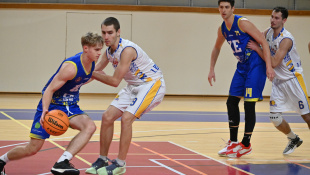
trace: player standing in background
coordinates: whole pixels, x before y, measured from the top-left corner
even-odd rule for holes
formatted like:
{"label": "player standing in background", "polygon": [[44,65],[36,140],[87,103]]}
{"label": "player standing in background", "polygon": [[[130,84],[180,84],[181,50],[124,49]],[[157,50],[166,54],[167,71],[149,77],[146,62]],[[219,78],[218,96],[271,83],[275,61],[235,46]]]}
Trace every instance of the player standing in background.
{"label": "player standing in background", "polygon": [[[103,83],[114,87],[118,87],[123,78],[128,84],[118,94],[107,109],[103,114],[102,118],[100,136],[100,153],[99,157],[86,172],[91,174],[110,175],[122,174],[126,172],[126,165],[125,161],[132,138],[132,125],[135,120],[140,118],[143,114],[151,110],[159,104],[160,104],[164,97],[166,89],[162,72],[149,56],[136,44],[120,37],[120,25],[118,20],[114,17],[106,18],[101,25],[102,35],[108,48],[103,55],[101,60],[97,64],[93,76],[93,78]],[[108,158],[107,158],[110,145],[112,141],[114,129],[114,121],[121,117],[121,131],[119,147],[118,159],[112,160],[112,164],[108,166]],[[102,71],[110,61],[115,70],[112,76],[106,74]]]}
{"label": "player standing in background", "polygon": [[39,102],[30,133],[30,142],[24,146],[18,146],[12,149],[0,157],[0,172],[3,172],[5,166],[9,161],[16,160],[31,156],[37,153],[42,147],[46,139],[47,139],[51,136],[44,130],[43,125],[44,116],[50,111],[56,109],[61,110],[67,114],[70,120],[70,126],[72,129],[76,129],[80,131],[70,142],[65,151],[52,168],[51,172],[56,175],[79,175],[80,173],[69,161],[88,143],[96,128],[95,124],[85,112],[81,110],[78,104],[80,87],[90,79],[95,66],[95,62],[99,59],[103,45],[103,39],[100,35],[89,32],[86,35],[82,36],[81,41],[83,52],[64,60],[54,75],[49,80],[42,91],[42,98]]}
{"label": "player standing in background", "polygon": [[[251,153],[252,149],[250,141],[256,121],[255,105],[257,101],[261,101],[263,99],[262,92],[264,88],[266,79],[266,74],[271,81],[274,76],[274,72],[271,66],[268,44],[261,33],[252,23],[242,16],[234,15],[234,0],[219,0],[218,3],[219,7],[219,11],[224,21],[218,29],[218,33],[216,42],[211,54],[210,71],[207,79],[212,87],[212,80],[215,80],[215,75],[214,68],[222,46],[226,38],[231,47],[235,56],[238,60],[237,69],[232,80],[229,92],[229,96],[227,102],[228,117],[229,121],[230,137],[226,147],[218,152],[219,156],[239,157]],[[239,102],[242,97],[244,97],[245,123],[245,127],[244,136],[241,143],[238,142],[238,130],[240,121]],[[256,52],[246,48],[247,43],[252,38],[262,45],[264,53],[263,60]]]}
{"label": "player standing in background", "polygon": [[[286,135],[289,141],[282,154],[291,154],[295,149],[301,145],[303,141],[292,131],[288,123],[282,117],[282,112],[289,111],[295,111],[300,114],[310,129],[310,116],[309,101],[305,82],[303,76],[303,70],[301,66],[301,61],[298,53],[297,52],[295,40],[291,33],[284,28],[284,25],[288,17],[288,10],[283,7],[274,7],[270,20],[272,26],[264,32],[266,38],[270,48],[272,67],[274,67],[275,73],[276,75],[272,83],[272,90],[270,100],[270,119],[277,129]],[[256,51],[261,55],[262,51],[258,44],[255,42],[249,42],[248,47]]]}

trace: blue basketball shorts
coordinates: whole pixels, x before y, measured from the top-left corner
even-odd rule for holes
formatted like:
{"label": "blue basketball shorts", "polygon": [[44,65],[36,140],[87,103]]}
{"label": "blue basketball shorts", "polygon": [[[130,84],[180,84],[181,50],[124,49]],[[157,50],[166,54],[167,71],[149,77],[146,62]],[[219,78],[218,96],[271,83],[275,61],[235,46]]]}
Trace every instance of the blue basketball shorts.
{"label": "blue basketball shorts", "polygon": [[[41,125],[40,123],[40,119],[42,114],[42,110],[41,103],[40,103],[35,114],[32,126],[30,133],[30,137],[32,138],[41,139],[46,139],[50,137],[50,136]],[[49,109],[49,111],[57,109],[62,111],[66,113],[68,115],[69,119],[78,115],[85,114],[85,112],[81,110],[78,104],[67,106],[60,105],[50,104]]]}
{"label": "blue basketball shorts", "polygon": [[238,63],[237,68],[233,77],[230,88],[229,93],[229,95],[234,96],[239,96],[244,97],[244,101],[252,101],[254,102],[263,100],[263,98],[262,93],[265,85],[266,79],[266,64],[256,53],[252,55],[246,63]]}

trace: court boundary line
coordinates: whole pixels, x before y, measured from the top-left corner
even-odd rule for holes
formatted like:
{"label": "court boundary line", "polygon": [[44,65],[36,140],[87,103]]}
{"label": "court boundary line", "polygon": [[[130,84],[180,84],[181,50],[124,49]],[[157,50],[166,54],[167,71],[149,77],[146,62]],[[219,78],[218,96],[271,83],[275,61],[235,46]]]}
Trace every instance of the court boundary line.
{"label": "court boundary line", "polygon": [[[132,140],[131,143],[132,144],[138,147],[142,147],[141,148],[146,150],[161,157],[171,160],[171,161],[180,165],[186,168],[198,173],[202,175],[208,175],[204,173],[191,167],[184,164],[173,159],[169,157],[159,153],[155,151],[148,148],[142,146],[138,144],[133,142]],[[116,137],[120,138],[120,136],[116,134],[112,134]],[[169,144],[169,141],[168,142]]]}

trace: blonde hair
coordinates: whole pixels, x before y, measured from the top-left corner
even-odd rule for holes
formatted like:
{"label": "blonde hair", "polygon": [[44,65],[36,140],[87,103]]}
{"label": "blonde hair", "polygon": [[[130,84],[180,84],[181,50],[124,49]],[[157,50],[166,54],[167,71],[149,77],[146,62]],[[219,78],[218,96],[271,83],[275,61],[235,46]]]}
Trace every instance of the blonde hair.
{"label": "blonde hair", "polygon": [[103,41],[104,43],[102,36],[96,33],[91,32],[87,32],[86,34],[81,37],[81,42],[82,46],[87,45],[87,46],[91,46],[92,47],[98,45],[96,44],[100,44],[103,45]]}

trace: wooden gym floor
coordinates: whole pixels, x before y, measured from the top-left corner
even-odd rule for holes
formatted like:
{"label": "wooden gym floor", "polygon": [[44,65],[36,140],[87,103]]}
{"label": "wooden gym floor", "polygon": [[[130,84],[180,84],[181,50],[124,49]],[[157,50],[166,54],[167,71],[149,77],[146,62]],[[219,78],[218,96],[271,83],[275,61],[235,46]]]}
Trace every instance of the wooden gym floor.
{"label": "wooden gym floor", "polygon": [[[283,156],[282,152],[287,143],[286,137],[275,128],[269,121],[268,113],[269,109],[269,99],[265,98],[262,102],[257,103],[256,107],[257,117],[257,123],[251,141],[253,150],[252,154],[236,159],[218,157],[217,152],[224,147],[224,143],[229,137],[226,109],[226,97],[200,97],[178,96],[166,96],[163,102],[151,112],[145,115],[134,123],[133,137],[127,161],[127,174],[158,174],[230,174],[310,174],[310,133],[308,127],[296,113],[284,113],[285,119],[290,122],[292,130],[303,139],[304,143],[289,156]],[[0,156],[17,144],[23,144],[29,141],[29,130],[37,104],[40,99],[40,94],[10,94],[0,93],[0,100],[0,145]],[[98,156],[99,148],[99,132],[101,113],[107,108],[115,95],[89,94],[82,94],[79,104],[94,120],[98,128],[87,147],[81,151],[73,161],[74,165],[81,170],[82,175],[84,171]],[[23,173],[21,174],[49,174],[49,170],[61,154],[64,147],[77,132],[70,129],[63,136],[53,137],[45,144],[46,150],[50,150],[49,146],[54,142],[57,148],[56,152],[42,152],[32,158],[9,162],[6,168],[7,175]],[[115,132],[110,157],[114,159],[117,155],[118,140],[120,132],[120,122],[116,121]],[[244,125],[243,105],[241,100],[240,107],[242,121],[239,128],[239,140],[242,140]],[[29,160],[44,164],[44,169],[30,168],[36,164],[27,165],[29,169],[22,169]],[[41,157],[50,157],[51,160],[42,163]],[[51,154],[56,156],[51,158]],[[155,155],[159,157],[153,159]]]}

